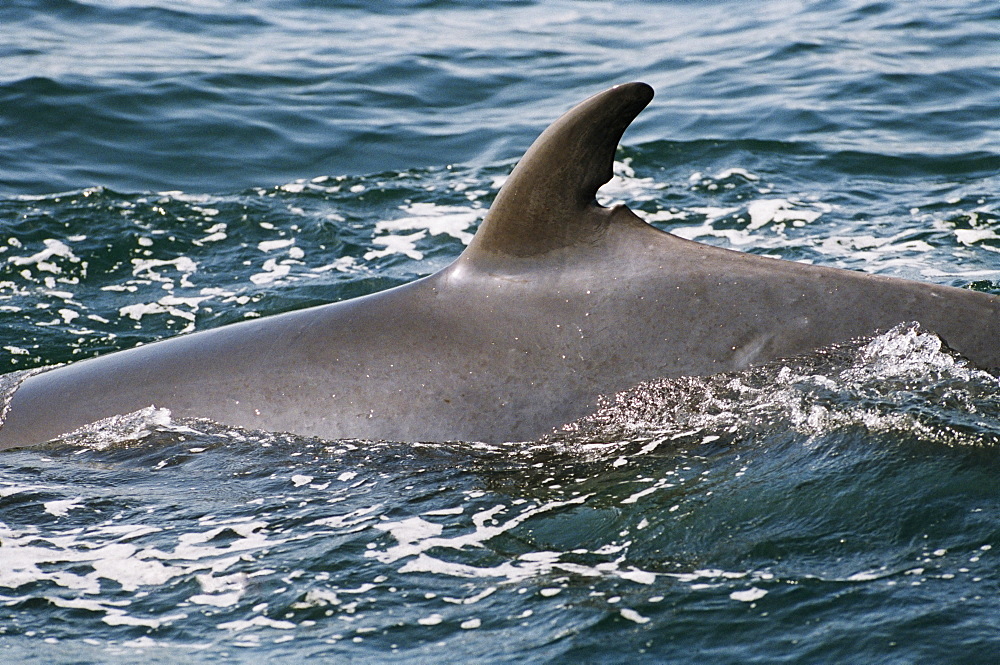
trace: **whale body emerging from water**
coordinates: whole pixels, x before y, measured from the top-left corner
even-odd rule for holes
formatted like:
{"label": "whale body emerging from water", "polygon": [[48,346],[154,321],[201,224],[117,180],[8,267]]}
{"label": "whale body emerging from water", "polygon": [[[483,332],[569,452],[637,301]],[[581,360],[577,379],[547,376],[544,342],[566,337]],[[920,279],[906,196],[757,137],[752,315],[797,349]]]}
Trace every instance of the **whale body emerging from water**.
{"label": "whale body emerging from water", "polygon": [[321,437],[411,441],[512,441],[534,439],[595,410],[599,398],[653,379],[737,370],[916,321],[984,369],[1000,368],[1000,298],[978,292],[760,257],[699,244],[653,228],[624,206],[604,208],[595,201],[597,189],[611,179],[614,154],[625,129],[654,96],[650,86],[631,82],[602,92],[571,109],[541,134],[511,173],[469,246],[451,266],[427,278],[364,297],[190,334],[44,371],[25,379],[13,394],[0,427],[0,449],[40,443],[99,420],[152,406],[169,409],[175,417],[204,417],[227,425]]}

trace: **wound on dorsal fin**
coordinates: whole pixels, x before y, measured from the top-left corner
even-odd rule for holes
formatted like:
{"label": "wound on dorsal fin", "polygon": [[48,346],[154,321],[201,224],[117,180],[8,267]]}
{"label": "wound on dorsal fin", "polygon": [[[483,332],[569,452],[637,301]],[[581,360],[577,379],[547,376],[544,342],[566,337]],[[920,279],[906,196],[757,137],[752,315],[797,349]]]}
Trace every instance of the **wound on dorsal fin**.
{"label": "wound on dorsal fin", "polygon": [[524,257],[533,256],[581,242],[611,222],[609,211],[596,203],[596,191],[612,178],[614,155],[624,131],[653,98],[653,89],[645,83],[635,82],[616,86],[584,101],[560,117],[537,138],[516,166],[498,194],[475,237],[466,252],[469,258],[478,253]]}

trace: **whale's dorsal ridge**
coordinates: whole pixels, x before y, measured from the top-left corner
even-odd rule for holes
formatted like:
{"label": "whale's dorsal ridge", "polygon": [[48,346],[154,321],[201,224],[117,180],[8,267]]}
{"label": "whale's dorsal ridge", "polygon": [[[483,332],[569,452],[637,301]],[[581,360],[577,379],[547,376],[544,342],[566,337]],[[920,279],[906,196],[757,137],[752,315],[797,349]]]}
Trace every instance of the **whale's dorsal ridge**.
{"label": "whale's dorsal ridge", "polygon": [[625,130],[653,98],[653,89],[645,83],[634,82],[619,85],[591,97],[568,111],[545,130],[535,141],[516,166],[498,194],[475,237],[466,252],[466,260],[482,253],[516,257],[530,257],[582,242],[611,221],[609,211],[597,205],[595,197],[598,189],[612,178],[614,155]]}

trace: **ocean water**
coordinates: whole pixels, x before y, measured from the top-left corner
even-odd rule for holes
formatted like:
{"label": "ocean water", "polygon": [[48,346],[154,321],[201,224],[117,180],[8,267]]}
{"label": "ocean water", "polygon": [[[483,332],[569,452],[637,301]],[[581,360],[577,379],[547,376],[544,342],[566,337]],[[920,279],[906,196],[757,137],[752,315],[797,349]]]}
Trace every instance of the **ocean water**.
{"label": "ocean water", "polygon": [[[574,103],[615,83],[644,79],[658,95],[627,133],[601,200],[625,202],[652,223],[681,236],[747,252],[1000,293],[1000,7],[986,0],[760,2],[408,1],[371,3],[310,0],[6,0],[0,7],[0,372],[9,373],[92,356],[185,332],[367,294],[438,271],[460,254],[517,158],[544,127]],[[1000,381],[953,354],[932,332],[905,325],[879,336],[732,375],[654,381],[608,399],[597,413],[538,441],[505,444],[326,441],[177,420],[152,409],[37,448],[0,452],[0,661],[14,663],[293,663],[308,662],[517,663],[995,663],[1000,642]]]}

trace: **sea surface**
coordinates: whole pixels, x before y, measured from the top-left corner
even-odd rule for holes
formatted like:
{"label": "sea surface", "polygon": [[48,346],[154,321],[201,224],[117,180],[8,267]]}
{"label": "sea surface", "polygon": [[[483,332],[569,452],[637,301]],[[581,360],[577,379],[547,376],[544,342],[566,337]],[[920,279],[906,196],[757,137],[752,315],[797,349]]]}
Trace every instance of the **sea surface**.
{"label": "sea surface", "polygon": [[[572,0],[327,2],[320,0],[5,0],[0,3],[0,372],[9,373],[80,359],[195,330],[370,293],[436,272],[461,253],[512,166],[538,133],[571,105],[615,83],[643,79],[658,95],[625,136],[602,201],[625,202],[651,223],[680,236],[745,252],[1000,293],[1000,8],[994,0],[623,2]],[[1000,380],[957,357],[931,331],[905,325],[881,335],[737,374],[655,381],[607,398],[599,412],[538,441],[503,444],[329,441],[234,429],[151,410],[38,447],[0,453],[0,661],[7,663],[996,663],[1000,653]]]}

